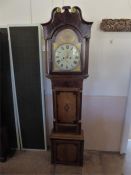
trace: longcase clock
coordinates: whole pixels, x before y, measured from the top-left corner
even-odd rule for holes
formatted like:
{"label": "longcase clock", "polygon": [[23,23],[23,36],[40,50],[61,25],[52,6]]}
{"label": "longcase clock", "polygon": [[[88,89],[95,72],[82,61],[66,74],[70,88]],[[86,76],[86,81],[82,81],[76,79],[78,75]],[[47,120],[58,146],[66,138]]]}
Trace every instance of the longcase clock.
{"label": "longcase clock", "polygon": [[88,66],[89,48],[89,44],[92,22],[87,22],[83,20],[80,8],[76,7],[64,6],[62,9],[58,7],[54,8],[52,12],[51,20],[47,23],[42,24],[44,33],[45,43],[45,52],[46,72],[46,76],[52,81],[53,103],[54,120],[53,122],[54,126],[50,137],[51,141],[51,159],[52,163],[83,165],[83,149],[84,139],[83,132],[81,129],[81,116],[82,98],[82,94],[83,80],[88,77]]}

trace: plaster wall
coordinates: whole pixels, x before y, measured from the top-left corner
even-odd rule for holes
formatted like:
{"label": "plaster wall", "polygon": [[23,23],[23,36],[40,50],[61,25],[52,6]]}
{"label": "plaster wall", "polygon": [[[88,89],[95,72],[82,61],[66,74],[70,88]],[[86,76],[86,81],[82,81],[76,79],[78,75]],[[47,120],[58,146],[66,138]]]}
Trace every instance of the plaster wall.
{"label": "plaster wall", "polygon": [[[98,1],[94,0],[47,0],[22,0],[24,1],[16,0],[0,0],[0,25],[32,24],[43,23],[49,21],[52,8],[56,6],[70,5],[71,6],[78,6],[82,9],[83,17],[86,20],[95,22],[93,23],[90,45],[89,78],[84,81],[83,96],[83,108],[82,112],[83,124],[83,128],[85,131],[85,149],[93,149],[107,151],[120,151],[121,138],[123,127],[125,108],[127,92],[128,92],[130,70],[131,60],[131,33],[121,32],[118,33],[114,32],[104,32],[100,31],[99,26],[100,23],[103,18],[131,18],[131,0],[109,0],[111,1],[103,0]],[[47,119],[48,131],[50,131],[52,124],[52,107],[51,88],[50,81],[46,79],[45,86],[47,115]]]}

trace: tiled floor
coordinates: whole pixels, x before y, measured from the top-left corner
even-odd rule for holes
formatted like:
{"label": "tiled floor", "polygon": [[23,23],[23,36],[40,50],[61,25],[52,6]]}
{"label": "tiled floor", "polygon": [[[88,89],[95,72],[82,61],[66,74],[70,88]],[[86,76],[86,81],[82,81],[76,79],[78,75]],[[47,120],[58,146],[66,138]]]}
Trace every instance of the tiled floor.
{"label": "tiled floor", "polygon": [[35,152],[27,151],[17,152],[14,157],[10,158],[6,163],[0,163],[0,175],[52,175],[131,175],[131,141],[128,147],[128,154],[125,156],[121,156],[118,154],[113,153],[95,152],[96,151],[85,152],[84,159],[84,166],[82,167],[58,165],[55,166],[50,164],[50,153],[48,152],[41,152],[33,151]]}

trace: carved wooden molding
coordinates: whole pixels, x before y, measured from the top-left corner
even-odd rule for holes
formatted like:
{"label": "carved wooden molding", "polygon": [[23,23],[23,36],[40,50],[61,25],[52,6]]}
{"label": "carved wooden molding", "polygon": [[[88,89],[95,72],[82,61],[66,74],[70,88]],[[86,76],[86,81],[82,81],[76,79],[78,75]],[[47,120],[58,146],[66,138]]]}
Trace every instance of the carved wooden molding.
{"label": "carved wooden molding", "polygon": [[107,32],[131,32],[131,19],[103,19],[100,25],[100,29]]}
{"label": "carved wooden molding", "polygon": [[72,26],[78,30],[82,36],[82,37],[89,38],[90,38],[90,30],[93,23],[85,21],[82,17],[82,13],[80,8],[76,6],[71,8],[70,6],[65,6],[61,8],[58,7],[54,8],[52,12],[51,18],[49,22],[42,24],[44,31],[44,37],[47,41],[47,39],[51,39],[55,31],[61,28],[66,25],[68,26]]}

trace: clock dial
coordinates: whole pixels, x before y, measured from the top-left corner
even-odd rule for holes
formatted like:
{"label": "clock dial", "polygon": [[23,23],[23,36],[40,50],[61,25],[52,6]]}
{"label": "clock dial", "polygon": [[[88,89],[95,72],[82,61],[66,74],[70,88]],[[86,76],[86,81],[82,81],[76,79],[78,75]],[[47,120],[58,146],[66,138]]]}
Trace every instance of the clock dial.
{"label": "clock dial", "polygon": [[80,63],[80,53],[78,49],[72,44],[63,44],[61,45],[56,49],[55,54],[55,63],[57,67],[61,70],[66,71],[70,71],[76,68]]}

